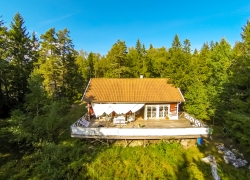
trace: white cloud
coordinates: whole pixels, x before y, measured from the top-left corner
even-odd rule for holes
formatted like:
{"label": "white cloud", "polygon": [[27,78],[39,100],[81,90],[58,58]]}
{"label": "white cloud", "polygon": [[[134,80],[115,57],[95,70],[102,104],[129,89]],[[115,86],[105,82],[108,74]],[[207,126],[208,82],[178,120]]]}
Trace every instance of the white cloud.
{"label": "white cloud", "polygon": [[55,19],[52,19],[40,22],[39,24],[43,26],[44,26],[57,22],[68,18],[76,14],[69,14]]}

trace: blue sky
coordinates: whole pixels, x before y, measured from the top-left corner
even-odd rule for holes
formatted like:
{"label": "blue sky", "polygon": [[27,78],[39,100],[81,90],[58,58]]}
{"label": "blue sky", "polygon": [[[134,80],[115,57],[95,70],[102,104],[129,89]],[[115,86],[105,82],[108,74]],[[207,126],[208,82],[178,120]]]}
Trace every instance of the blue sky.
{"label": "blue sky", "polygon": [[184,1],[148,0],[129,0],[125,1],[113,0],[20,0],[0,0],[0,14],[8,27],[14,15],[19,12],[25,20],[25,25],[29,32],[35,31],[38,37],[51,28],[55,28],[57,31],[66,28],[70,31],[70,36],[73,40],[76,50],[83,50],[89,52],[97,52],[102,55],[106,55],[114,43],[119,39],[126,42],[127,47],[134,47],[137,40],[140,39],[141,43],[145,44],[147,49],[151,43],[155,47],[160,47],[164,46],[169,49],[176,33],[182,42],[186,39],[190,39],[192,48],[197,48],[199,50],[202,46],[204,42],[219,41],[223,36],[233,46],[236,41],[241,41],[241,36],[242,28],[250,17],[250,1],[246,0],[218,0],[214,0],[204,1],[200,0],[194,1]]}

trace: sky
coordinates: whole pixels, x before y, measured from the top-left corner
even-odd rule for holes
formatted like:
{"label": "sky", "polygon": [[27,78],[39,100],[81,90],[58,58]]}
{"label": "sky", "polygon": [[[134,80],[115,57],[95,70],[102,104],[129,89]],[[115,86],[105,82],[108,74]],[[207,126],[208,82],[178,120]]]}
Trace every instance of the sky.
{"label": "sky", "polygon": [[182,43],[185,39],[189,39],[191,43],[191,48],[200,50],[202,46],[205,42],[210,43],[211,41],[218,42],[224,37],[233,47],[236,41],[242,41],[241,36],[242,28],[246,25],[247,21],[250,17],[250,0],[211,0],[207,1],[203,0],[181,0],[177,1],[157,0],[128,0],[124,1],[116,0],[0,0],[0,13],[1,19],[5,22],[5,26],[9,27],[11,20],[18,11],[24,19],[27,30],[30,34],[34,31],[38,37],[43,34],[51,28],[55,28],[56,31],[66,28],[70,31],[70,35],[76,50],[99,53],[105,56],[118,39],[125,42],[128,48],[135,47],[136,42],[139,38],[142,44],[148,49],[151,43],[156,48],[164,47],[170,48],[174,37],[177,33]]}

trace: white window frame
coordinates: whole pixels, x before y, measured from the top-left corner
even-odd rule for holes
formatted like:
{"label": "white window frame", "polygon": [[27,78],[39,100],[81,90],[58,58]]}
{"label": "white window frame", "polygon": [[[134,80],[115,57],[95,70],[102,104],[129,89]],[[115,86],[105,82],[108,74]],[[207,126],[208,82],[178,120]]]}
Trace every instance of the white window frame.
{"label": "white window frame", "polygon": [[[162,119],[168,115],[170,111],[170,104],[160,104],[156,105],[150,104],[152,105],[145,105],[144,115],[144,119],[148,120],[149,119]],[[159,117],[160,110],[160,106],[167,106],[168,110],[167,109],[167,113],[168,114],[164,115],[164,117]],[[156,107],[156,117],[152,117],[152,107]],[[150,117],[146,116],[148,115],[148,108],[151,108],[151,115]]]}

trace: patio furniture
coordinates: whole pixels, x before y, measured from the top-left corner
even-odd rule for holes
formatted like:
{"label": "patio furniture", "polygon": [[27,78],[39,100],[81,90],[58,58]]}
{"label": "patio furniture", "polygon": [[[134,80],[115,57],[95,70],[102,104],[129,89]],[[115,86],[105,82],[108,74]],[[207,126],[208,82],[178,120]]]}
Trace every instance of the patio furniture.
{"label": "patio furniture", "polygon": [[126,124],[126,120],[124,116],[117,116],[119,117],[115,117],[113,121],[113,124]]}
{"label": "patio furniture", "polygon": [[134,121],[134,117],[133,116],[129,116],[127,119],[128,122],[130,122]]}
{"label": "patio furniture", "polygon": [[91,122],[87,121],[84,117],[82,117],[78,120],[77,125],[77,126],[88,127],[90,123]]}

